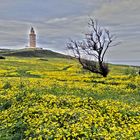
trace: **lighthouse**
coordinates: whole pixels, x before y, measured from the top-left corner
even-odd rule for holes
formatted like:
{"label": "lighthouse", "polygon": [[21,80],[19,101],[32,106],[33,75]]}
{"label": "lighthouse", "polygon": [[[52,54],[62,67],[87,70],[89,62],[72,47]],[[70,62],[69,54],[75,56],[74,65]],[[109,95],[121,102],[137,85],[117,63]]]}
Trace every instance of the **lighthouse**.
{"label": "lighthouse", "polygon": [[36,48],[36,35],[33,27],[32,26],[30,31],[29,38],[29,48]]}

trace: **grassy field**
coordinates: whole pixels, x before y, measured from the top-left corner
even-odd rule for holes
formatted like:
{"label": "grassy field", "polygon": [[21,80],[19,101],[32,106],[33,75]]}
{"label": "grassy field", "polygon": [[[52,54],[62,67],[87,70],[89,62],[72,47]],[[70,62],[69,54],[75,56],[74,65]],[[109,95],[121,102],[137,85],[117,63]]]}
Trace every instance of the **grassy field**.
{"label": "grassy field", "polygon": [[137,68],[125,66],[110,65],[111,72],[107,78],[104,78],[99,75],[93,74],[83,70],[79,64],[75,60],[62,58],[34,58],[8,57],[4,60],[0,60],[0,124],[0,140],[23,140],[21,139],[30,140],[43,140],[47,139],[51,140],[56,139],[79,139],[88,140],[92,139],[103,140],[119,140],[129,139],[140,140],[140,76],[136,74]]}

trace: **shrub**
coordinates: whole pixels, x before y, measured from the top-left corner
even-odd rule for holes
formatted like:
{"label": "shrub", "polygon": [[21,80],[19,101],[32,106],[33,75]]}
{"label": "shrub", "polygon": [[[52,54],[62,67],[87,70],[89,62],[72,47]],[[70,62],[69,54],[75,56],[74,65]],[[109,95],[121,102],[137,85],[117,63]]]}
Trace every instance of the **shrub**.
{"label": "shrub", "polygon": [[4,56],[0,56],[0,59],[5,59],[5,57]]}

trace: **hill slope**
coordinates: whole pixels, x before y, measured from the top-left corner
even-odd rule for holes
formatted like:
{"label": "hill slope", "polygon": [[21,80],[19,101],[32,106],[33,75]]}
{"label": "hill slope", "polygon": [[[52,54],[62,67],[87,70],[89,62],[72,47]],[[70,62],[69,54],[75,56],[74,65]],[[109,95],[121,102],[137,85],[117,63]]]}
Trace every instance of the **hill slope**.
{"label": "hill slope", "polygon": [[25,49],[15,50],[11,50],[7,49],[9,50],[4,49],[6,50],[1,50],[0,53],[1,55],[6,56],[11,56],[26,57],[53,57],[60,58],[64,58],[68,57],[68,56],[55,52],[54,52],[50,50],[36,49]]}
{"label": "hill slope", "polygon": [[105,78],[101,77],[101,76],[84,71],[74,59],[56,58],[47,58],[48,61],[39,61],[42,59],[34,58],[8,57],[4,60],[0,60],[0,117],[1,123],[0,130],[0,140],[19,140],[23,139],[27,140],[40,139],[81,139],[101,139],[105,140],[118,139],[129,139],[140,140],[140,91],[140,76],[138,76],[127,74],[124,71],[131,67],[115,66],[112,65],[110,74]]}

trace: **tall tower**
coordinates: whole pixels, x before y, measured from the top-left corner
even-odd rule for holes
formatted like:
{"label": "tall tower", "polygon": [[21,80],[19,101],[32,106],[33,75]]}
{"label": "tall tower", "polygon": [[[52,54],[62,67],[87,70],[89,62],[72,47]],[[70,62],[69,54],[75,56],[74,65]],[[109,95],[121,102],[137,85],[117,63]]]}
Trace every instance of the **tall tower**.
{"label": "tall tower", "polygon": [[30,46],[28,47],[32,48],[36,48],[36,35],[34,30],[32,26],[30,32],[29,36],[29,40]]}

